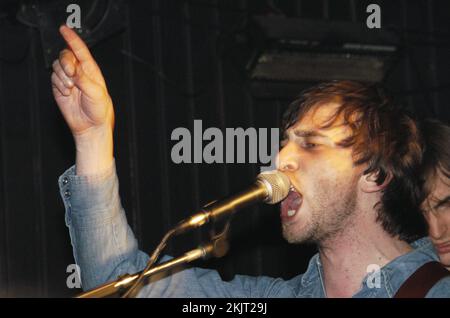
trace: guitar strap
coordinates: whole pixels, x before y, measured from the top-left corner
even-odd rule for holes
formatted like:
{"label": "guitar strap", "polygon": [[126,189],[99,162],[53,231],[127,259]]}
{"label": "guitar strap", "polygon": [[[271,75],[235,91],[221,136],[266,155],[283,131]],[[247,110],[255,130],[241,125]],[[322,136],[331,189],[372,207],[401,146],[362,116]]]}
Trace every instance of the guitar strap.
{"label": "guitar strap", "polygon": [[436,261],[432,261],[425,264],[418,268],[401,286],[393,298],[424,298],[429,291],[435,284],[446,276],[450,276],[450,272],[440,263]]}

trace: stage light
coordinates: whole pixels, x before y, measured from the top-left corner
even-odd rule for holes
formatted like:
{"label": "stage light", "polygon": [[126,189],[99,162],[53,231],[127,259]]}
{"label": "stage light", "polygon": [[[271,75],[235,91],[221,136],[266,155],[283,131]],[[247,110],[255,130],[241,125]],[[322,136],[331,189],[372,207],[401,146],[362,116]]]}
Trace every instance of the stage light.
{"label": "stage light", "polygon": [[246,67],[247,75],[251,82],[251,87],[254,94],[261,97],[285,97],[290,98],[298,93],[298,83],[324,81],[338,79],[345,79],[371,83],[382,81],[398,55],[399,47],[396,35],[383,30],[369,29],[365,26],[349,22],[318,21],[273,16],[269,17],[258,16],[253,18],[253,22],[256,26],[253,30],[253,34],[257,44],[254,48],[253,54]]}

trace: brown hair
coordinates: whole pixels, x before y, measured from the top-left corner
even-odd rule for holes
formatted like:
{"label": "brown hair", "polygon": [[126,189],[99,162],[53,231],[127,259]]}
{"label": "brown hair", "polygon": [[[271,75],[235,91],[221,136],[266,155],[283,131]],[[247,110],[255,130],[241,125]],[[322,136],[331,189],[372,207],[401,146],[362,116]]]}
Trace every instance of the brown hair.
{"label": "brown hair", "polygon": [[353,134],[339,145],[346,147],[353,147],[354,164],[358,165],[366,163],[368,168],[363,173],[377,173],[377,183],[381,185],[388,175],[392,176],[391,180],[383,190],[381,202],[377,207],[378,213],[377,219],[388,233],[406,241],[412,241],[426,234],[426,224],[420,209],[420,182],[417,176],[421,161],[422,151],[422,139],[415,120],[380,87],[375,85],[367,85],[352,81],[333,81],[315,86],[303,92],[298,99],[291,103],[283,117],[282,127],[284,131],[300,120],[308,112],[329,102],[338,102],[339,106],[334,114],[323,124],[322,128],[330,127],[341,114],[344,119],[344,124],[349,126]]}
{"label": "brown hair", "polygon": [[422,190],[422,198],[424,202],[427,199],[433,190],[434,184],[438,174],[438,170],[442,175],[448,179],[447,181],[450,187],[450,127],[439,121],[434,119],[425,119],[420,125],[424,140],[423,159],[421,173],[421,180],[423,185]]}

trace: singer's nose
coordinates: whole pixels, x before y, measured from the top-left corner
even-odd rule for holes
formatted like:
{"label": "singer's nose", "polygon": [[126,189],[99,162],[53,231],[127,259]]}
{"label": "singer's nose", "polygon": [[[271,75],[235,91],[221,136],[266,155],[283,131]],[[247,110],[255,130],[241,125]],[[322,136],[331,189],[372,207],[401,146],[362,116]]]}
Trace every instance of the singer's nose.
{"label": "singer's nose", "polygon": [[282,150],[278,153],[277,160],[278,171],[279,170],[283,172],[292,172],[297,170],[298,168],[298,154],[295,150],[293,143],[289,142],[281,149]]}
{"label": "singer's nose", "polygon": [[427,221],[429,226],[429,236],[433,239],[437,241],[440,240],[445,237],[445,234],[448,234],[447,229],[447,223],[443,220],[439,218],[439,214],[436,214],[432,211],[428,211],[425,215]]}

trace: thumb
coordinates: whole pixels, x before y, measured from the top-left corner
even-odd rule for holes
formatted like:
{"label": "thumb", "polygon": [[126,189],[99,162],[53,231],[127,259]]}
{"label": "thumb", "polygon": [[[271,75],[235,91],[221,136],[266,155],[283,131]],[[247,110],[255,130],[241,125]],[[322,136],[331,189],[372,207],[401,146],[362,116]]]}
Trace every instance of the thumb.
{"label": "thumb", "polygon": [[84,94],[88,97],[93,99],[97,98],[102,95],[102,87],[94,81],[87,76],[82,67],[79,63],[75,69],[75,73],[72,78],[74,82],[74,85]]}

